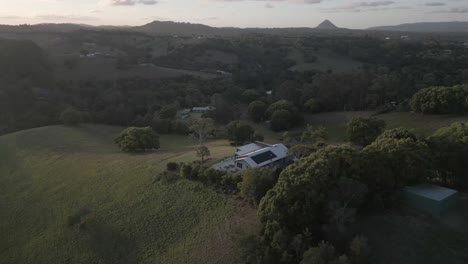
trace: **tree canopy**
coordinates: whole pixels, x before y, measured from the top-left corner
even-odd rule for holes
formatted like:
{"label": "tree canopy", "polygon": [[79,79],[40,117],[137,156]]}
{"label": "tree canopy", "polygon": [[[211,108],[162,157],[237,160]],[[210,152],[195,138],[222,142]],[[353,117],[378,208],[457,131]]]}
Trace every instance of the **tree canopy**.
{"label": "tree canopy", "polygon": [[373,117],[353,117],[347,125],[347,132],[348,138],[352,143],[363,146],[369,145],[371,143],[380,135],[386,126],[384,121]]}
{"label": "tree canopy", "polygon": [[425,114],[462,114],[468,112],[468,84],[463,85],[458,85],[450,87],[432,87],[420,90],[411,99],[411,106],[413,111]]}
{"label": "tree canopy", "polygon": [[233,121],[226,126],[226,127],[228,138],[231,141],[237,144],[241,144],[247,141],[249,141],[253,138],[254,130],[251,126],[243,122],[239,121]]}
{"label": "tree canopy", "polygon": [[262,121],[263,117],[264,119],[266,108],[267,110],[267,104],[262,101],[254,101],[250,103],[248,108],[248,112],[251,119],[256,122]]}
{"label": "tree canopy", "polygon": [[433,153],[433,159],[436,170],[440,180],[446,184],[454,186],[459,186],[464,188],[468,187],[468,127],[468,123],[457,122],[448,127],[442,128],[437,131],[427,139]]}
{"label": "tree canopy", "polygon": [[[289,246],[294,236],[303,234],[306,229],[309,235],[317,240],[323,239],[327,233],[333,233],[343,224],[353,219],[355,208],[359,208],[366,190],[365,185],[358,182],[359,176],[359,165],[357,152],[349,147],[341,147],[329,147],[318,151],[286,168],[280,175],[278,182],[266,195],[260,202],[259,213],[260,219],[264,226],[263,238],[267,243],[271,253],[280,256],[286,252],[295,258],[299,258],[302,253],[298,254]],[[327,232],[323,232],[326,226]]]}
{"label": "tree canopy", "polygon": [[143,152],[145,151],[159,149],[160,145],[159,141],[159,137],[154,130],[150,127],[130,127],[121,132],[121,133],[115,140],[116,143],[122,151],[129,152]]}

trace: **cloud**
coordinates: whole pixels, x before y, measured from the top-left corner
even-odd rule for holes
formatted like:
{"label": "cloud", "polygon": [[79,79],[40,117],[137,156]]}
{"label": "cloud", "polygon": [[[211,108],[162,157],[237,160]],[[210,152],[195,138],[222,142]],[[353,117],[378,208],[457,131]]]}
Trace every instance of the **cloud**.
{"label": "cloud", "polygon": [[158,3],[158,1],[154,0],[110,0],[110,4],[114,6],[132,6],[140,4],[147,5],[154,5]]}
{"label": "cloud", "polygon": [[[221,2],[234,2],[253,1],[272,2],[285,2],[301,4],[318,4],[323,2],[325,0],[212,0],[210,1]],[[271,7],[267,7],[268,4],[273,7],[274,7],[271,3],[267,3],[266,2],[265,7],[269,8]]]}
{"label": "cloud", "polygon": [[97,17],[88,16],[70,15],[61,15],[49,14],[45,14],[43,15],[37,15],[35,18],[35,19],[48,21],[92,21],[99,20],[99,18]]}
{"label": "cloud", "polygon": [[192,20],[197,21],[210,21],[217,20],[220,18],[216,17],[204,17],[200,18],[195,18]]}
{"label": "cloud", "polygon": [[395,4],[395,2],[393,1],[376,1],[372,2],[358,2],[351,5],[353,8],[366,7],[372,7],[387,6]]}
{"label": "cloud", "polygon": [[355,2],[350,4],[324,9],[325,12],[333,13],[334,12],[356,12],[377,11],[397,10],[408,9],[411,7],[407,6],[395,6],[396,2],[388,0],[379,0],[377,1],[359,2]]}
{"label": "cloud", "polygon": [[440,2],[428,2],[430,3],[426,3],[425,6],[433,7],[444,6],[447,4]]}
{"label": "cloud", "polygon": [[459,14],[468,13],[468,7],[456,7],[452,8],[446,9],[435,10],[427,13],[454,13]]}

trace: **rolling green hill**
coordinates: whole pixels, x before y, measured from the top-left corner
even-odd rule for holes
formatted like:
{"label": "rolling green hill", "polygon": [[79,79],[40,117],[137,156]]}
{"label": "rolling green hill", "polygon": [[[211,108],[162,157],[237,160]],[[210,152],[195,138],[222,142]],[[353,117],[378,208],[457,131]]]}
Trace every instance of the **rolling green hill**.
{"label": "rolling green hill", "polygon": [[[196,159],[191,139],[180,136],[161,136],[161,149],[154,153],[133,155],[120,152],[113,143],[113,139],[122,129],[117,127],[85,125],[77,128],[54,126],[27,130],[0,137],[0,233],[0,263],[201,263],[233,263],[238,254],[239,240],[255,231],[258,227],[255,210],[241,204],[233,199],[218,193],[198,183],[182,180],[172,183],[154,182],[155,175],[164,169],[167,161],[190,161]],[[213,141],[208,144],[213,158],[220,158],[231,154],[233,150],[225,141]],[[78,213],[85,215],[82,225],[70,226],[68,219]]]}

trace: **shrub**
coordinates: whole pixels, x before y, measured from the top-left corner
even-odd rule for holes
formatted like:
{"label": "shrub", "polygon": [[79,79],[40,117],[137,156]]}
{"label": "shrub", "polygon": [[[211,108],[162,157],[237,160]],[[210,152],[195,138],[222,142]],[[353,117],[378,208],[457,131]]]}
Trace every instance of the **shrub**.
{"label": "shrub", "polygon": [[166,164],[166,167],[168,171],[170,171],[174,172],[178,170],[179,166],[176,162],[170,162]]}

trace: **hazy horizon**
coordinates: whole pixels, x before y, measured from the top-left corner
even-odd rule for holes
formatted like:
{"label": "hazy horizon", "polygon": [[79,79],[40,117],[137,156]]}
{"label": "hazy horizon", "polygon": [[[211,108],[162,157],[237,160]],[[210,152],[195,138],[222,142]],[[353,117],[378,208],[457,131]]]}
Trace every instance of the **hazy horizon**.
{"label": "hazy horizon", "polygon": [[156,20],[197,23],[218,27],[314,27],[327,18],[340,27],[359,29],[384,25],[395,25],[404,23],[468,21],[468,0],[448,0],[444,1],[418,0],[403,1],[399,0],[356,1],[320,0],[172,0],[159,1],[155,0],[83,0],[78,2],[69,0],[16,0],[12,2],[0,0],[0,24],[16,25],[21,24],[60,23],[69,23],[95,25],[135,26],[145,24]]}

